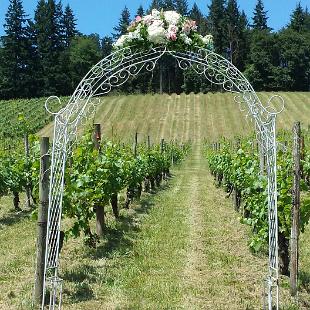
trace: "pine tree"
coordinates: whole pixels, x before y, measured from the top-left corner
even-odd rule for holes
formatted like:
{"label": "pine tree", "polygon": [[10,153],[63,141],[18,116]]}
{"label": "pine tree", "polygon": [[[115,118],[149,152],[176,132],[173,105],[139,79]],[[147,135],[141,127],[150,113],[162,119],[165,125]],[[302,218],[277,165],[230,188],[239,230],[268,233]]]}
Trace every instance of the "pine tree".
{"label": "pine tree", "polygon": [[299,32],[300,34],[305,28],[305,13],[302,7],[300,2],[299,2],[296,7],[291,16],[289,27],[295,31]]}
{"label": "pine tree", "polygon": [[231,62],[235,64],[236,62],[236,56],[238,47],[239,39],[239,34],[240,26],[239,28],[240,15],[238,7],[237,2],[236,0],[228,0],[225,17],[226,17],[225,25],[227,30],[226,35],[228,43],[228,50],[227,48],[228,55],[227,55]]}
{"label": "pine tree", "polygon": [[175,10],[176,8],[173,0],[163,0],[162,3],[162,8],[165,10]]}
{"label": "pine tree", "polygon": [[73,39],[71,44],[69,48],[70,62],[70,72],[72,72],[72,87],[75,88],[88,71],[101,59],[100,40],[98,34],[92,34],[88,36],[78,36]]}
{"label": "pine tree", "polygon": [[198,29],[197,29],[199,33],[205,35],[206,33],[207,22],[205,18],[196,3],[196,1],[193,5],[193,6],[189,13],[189,17],[193,20],[196,21]]}
{"label": "pine tree", "polygon": [[239,30],[238,54],[237,56],[235,65],[239,68],[240,71],[244,71],[247,61],[249,46],[249,25],[247,17],[244,11],[242,11],[240,15],[238,26]]}
{"label": "pine tree", "polygon": [[258,30],[270,30],[270,29],[267,24],[268,17],[267,16],[267,11],[264,10],[263,0],[258,0],[254,10],[253,23],[252,28]]}
{"label": "pine tree", "polygon": [[144,10],[142,5],[140,5],[137,11],[136,15],[142,17],[144,16]]}
{"label": "pine tree", "polygon": [[106,36],[102,39],[101,44],[101,48],[103,57],[109,56],[112,51],[113,41],[111,37],[107,36]]}
{"label": "pine tree", "polygon": [[63,30],[65,48],[69,46],[71,41],[78,33],[77,29],[76,28],[76,20],[73,12],[69,4],[65,7],[62,24],[63,22]]}
{"label": "pine tree", "polygon": [[67,69],[67,62],[65,52],[63,17],[62,3],[60,1],[56,4],[55,0],[48,0],[47,3],[43,0],[39,0],[35,13],[35,22],[36,42],[40,63],[39,69],[40,73],[38,82],[41,86],[42,91],[42,95],[47,95],[58,94],[62,95],[67,94],[69,81]]}
{"label": "pine tree", "polygon": [[219,53],[220,54],[225,55],[227,43],[225,41],[225,8],[224,3],[225,5],[225,0],[212,0],[211,4],[209,7],[209,11],[208,20],[211,32],[212,36],[213,35],[215,51]]}
{"label": "pine tree", "polygon": [[122,10],[120,19],[118,25],[119,26],[113,27],[114,31],[116,31],[113,35],[114,39],[118,39],[121,35],[123,35],[127,33],[127,29],[130,24],[130,14],[129,10],[126,5],[125,8]]}
{"label": "pine tree", "polygon": [[5,18],[4,31],[5,29],[5,35],[2,40],[3,48],[2,52],[1,73],[0,89],[1,89],[0,93],[2,98],[13,98],[25,96],[25,93],[28,86],[26,80],[27,69],[28,48],[27,44],[28,40],[27,33],[27,20],[21,0],[10,0],[8,9]]}
{"label": "pine tree", "polygon": [[305,27],[305,31],[306,31],[310,32],[310,11],[309,13],[307,6],[304,13],[305,18],[304,27]]}
{"label": "pine tree", "polygon": [[181,15],[186,16],[188,15],[188,4],[187,0],[175,0],[175,7],[176,11],[178,11]]}
{"label": "pine tree", "polygon": [[149,14],[152,10],[153,9],[155,9],[160,10],[163,6],[163,0],[152,0],[152,2],[148,11]]}

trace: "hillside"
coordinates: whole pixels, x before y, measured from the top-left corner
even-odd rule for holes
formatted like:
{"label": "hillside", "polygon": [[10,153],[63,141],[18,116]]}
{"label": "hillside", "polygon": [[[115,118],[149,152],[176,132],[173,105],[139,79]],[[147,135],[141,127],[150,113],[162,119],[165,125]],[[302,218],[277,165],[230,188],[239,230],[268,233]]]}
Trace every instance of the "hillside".
{"label": "hillside", "polygon": [[[154,141],[163,138],[183,141],[191,139],[193,143],[192,152],[185,162],[172,170],[173,178],[152,193],[143,193],[141,200],[134,203],[129,210],[122,209],[120,218],[115,220],[111,212],[111,207],[107,207],[107,227],[105,236],[96,249],[90,249],[83,245],[83,238],[68,239],[61,253],[61,276],[64,280],[63,309],[260,309],[262,301],[263,282],[267,269],[267,256],[253,254],[248,247],[250,228],[240,223],[240,214],[235,212],[231,201],[222,190],[216,186],[209,172],[207,161],[202,152],[204,138],[215,139],[222,135],[229,137],[250,132],[251,128],[230,94],[178,95],[139,95],[107,97],[97,110],[95,121],[102,123],[104,136],[113,135],[125,140],[132,139],[137,130],[141,142],[149,134]],[[30,309],[34,275],[36,223],[25,206],[25,198],[21,196],[23,211],[16,213],[12,208],[11,197],[2,197],[0,203],[0,309]],[[305,129],[310,121],[310,93],[282,93],[286,103],[286,109],[279,118],[279,128],[290,128],[294,120],[302,120]],[[309,224],[300,241],[301,273],[300,309],[309,309],[309,276],[310,272],[309,251],[310,229]],[[289,309],[288,279],[281,277],[281,305],[283,309]],[[45,135],[51,134],[52,122],[39,133]],[[265,103],[271,94],[261,92],[260,96]],[[120,193],[120,204],[124,203],[124,193]],[[64,228],[68,227],[70,220],[64,219]]]}
{"label": "hillside", "polygon": [[[94,121],[101,123],[104,135],[109,137],[113,134],[124,139],[132,139],[136,131],[138,132],[140,141],[146,139],[148,134],[157,141],[162,138],[169,139],[175,139],[183,141],[194,139],[197,134],[195,130],[197,123],[201,128],[201,138],[215,139],[220,136],[231,137],[250,132],[253,128],[251,123],[245,118],[245,114],[241,112],[238,105],[234,101],[233,94],[227,93],[208,94],[172,95],[140,95],[118,96],[105,97],[97,110]],[[310,122],[310,93],[278,93],[285,99],[285,109],[280,115],[278,119],[278,128],[290,129],[294,121],[300,120],[306,129]],[[38,133],[42,136],[52,136],[52,124],[50,124]],[[258,94],[264,104],[274,93],[263,92]]]}

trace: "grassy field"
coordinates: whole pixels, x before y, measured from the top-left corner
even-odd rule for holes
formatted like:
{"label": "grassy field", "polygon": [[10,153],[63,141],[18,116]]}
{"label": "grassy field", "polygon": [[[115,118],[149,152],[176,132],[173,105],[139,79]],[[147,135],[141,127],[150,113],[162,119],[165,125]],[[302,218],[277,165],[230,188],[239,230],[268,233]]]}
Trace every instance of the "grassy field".
{"label": "grassy field", "polygon": [[[202,154],[202,139],[215,139],[223,135],[228,137],[249,132],[251,128],[229,94],[187,95],[108,97],[97,110],[95,121],[102,123],[104,136],[118,136],[125,140],[132,139],[137,130],[141,142],[149,134],[153,140],[165,139],[192,140],[194,149],[188,159],[179,167],[173,170],[173,178],[155,194],[143,194],[142,199],[129,210],[121,210],[121,218],[117,222],[108,212],[106,234],[96,250],[87,249],[80,239],[70,240],[65,244],[61,257],[61,276],[64,280],[64,309],[222,309],[261,309],[263,297],[263,280],[267,270],[267,256],[253,256],[248,247],[248,228],[240,222],[237,214],[221,189],[215,187]],[[36,222],[30,218],[27,209],[17,215],[12,209],[11,197],[0,199],[0,309],[30,309],[35,259]],[[287,278],[281,278],[281,309],[310,309],[310,254],[309,250],[310,226],[301,237],[301,256],[300,307],[290,307]],[[310,93],[283,93],[287,107],[279,118],[279,127],[290,129],[294,120],[301,120],[305,128],[310,122]],[[260,96],[265,103],[271,94],[261,92]],[[50,134],[51,125],[41,131],[42,136]]]}
{"label": "grassy field", "polygon": [[[133,139],[135,132],[138,131],[140,140],[146,139],[148,134],[154,139],[158,141],[162,138],[169,139],[176,139],[184,141],[190,139],[194,140],[196,135],[195,126],[199,123],[202,138],[216,139],[220,136],[231,137],[241,134],[245,134],[253,130],[252,123],[246,119],[246,115],[240,111],[238,104],[235,103],[233,95],[229,93],[208,94],[172,95],[141,95],[119,96],[106,97],[101,99],[102,103],[97,109],[94,121],[102,124],[103,132],[105,136],[111,137],[112,133],[117,136],[123,139]],[[278,119],[278,128],[282,128],[291,129],[293,122],[297,120],[301,121],[305,129],[310,123],[310,93],[278,93],[285,99],[285,110],[280,115]],[[39,132],[41,136],[52,136],[52,123]],[[258,93],[262,102],[266,104],[268,100],[274,93]]]}

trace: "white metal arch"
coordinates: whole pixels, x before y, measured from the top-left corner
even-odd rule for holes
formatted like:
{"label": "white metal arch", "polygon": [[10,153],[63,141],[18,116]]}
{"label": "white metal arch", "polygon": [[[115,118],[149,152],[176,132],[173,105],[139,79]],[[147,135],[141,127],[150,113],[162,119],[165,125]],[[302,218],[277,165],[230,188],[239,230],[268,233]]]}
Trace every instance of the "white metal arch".
{"label": "white metal arch", "polygon": [[[271,107],[271,102],[276,96],[271,97],[266,105],[262,104],[251,85],[241,72],[231,63],[221,56],[207,49],[198,49],[194,51],[177,51],[171,50],[166,47],[158,47],[147,50],[124,48],[114,52],[95,65],[88,73],[79,84],[66,107],[55,114],[54,136],[52,154],[47,232],[45,261],[44,290],[42,308],[44,308],[46,290],[50,292],[49,309],[61,308],[62,281],[59,277],[58,269],[59,265],[59,244],[64,185],[64,174],[67,156],[72,141],[76,139],[78,126],[90,116],[99,102],[101,97],[108,93],[113,89],[127,82],[130,78],[138,75],[142,70],[153,71],[160,58],[165,54],[170,55],[176,59],[179,67],[184,70],[191,67],[198,74],[215,84],[222,85],[226,91],[236,93],[235,100],[255,125],[260,149],[260,155],[265,157],[267,162],[266,167],[268,182],[269,249],[269,270],[267,278],[268,296],[268,309],[278,309],[279,298],[278,275],[278,232],[276,166],[276,142],[275,131],[277,112]],[[48,103],[56,97],[50,97],[46,102],[46,108],[49,112]]]}

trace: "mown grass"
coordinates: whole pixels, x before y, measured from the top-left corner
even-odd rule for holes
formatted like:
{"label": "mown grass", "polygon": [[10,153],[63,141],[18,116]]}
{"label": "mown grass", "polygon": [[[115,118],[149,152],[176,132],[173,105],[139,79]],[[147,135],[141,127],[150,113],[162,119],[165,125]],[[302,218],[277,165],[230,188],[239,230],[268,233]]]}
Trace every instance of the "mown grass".
{"label": "mown grass", "polygon": [[[97,110],[95,121],[101,122],[104,136],[121,137],[125,140],[132,139],[135,132],[139,132],[139,141],[145,140],[148,133],[156,142],[161,138],[183,141],[192,140],[196,150],[186,163],[174,172],[175,176],[168,185],[155,195],[144,195],[140,203],[136,203],[130,211],[122,210],[120,221],[115,221],[109,212],[108,216],[106,235],[96,250],[90,250],[83,245],[82,239],[70,240],[65,244],[61,257],[61,275],[64,280],[64,309],[260,309],[262,304],[263,279],[266,274],[266,257],[252,256],[247,245],[248,228],[239,223],[238,217],[221,190],[214,187],[205,162],[200,155],[199,147],[204,138],[215,139],[223,135],[229,137],[250,132],[251,128],[229,94],[183,95],[108,97]],[[36,223],[30,219],[28,211],[17,214],[12,209],[11,198],[1,198],[0,206],[0,309],[26,309],[30,307],[34,273]],[[307,93],[283,93],[287,108],[279,118],[279,127],[289,129],[294,120],[301,120],[306,128],[309,121],[310,97]],[[309,254],[310,226],[301,237],[300,298],[300,309],[309,309],[310,279],[310,265]],[[289,300],[287,279],[282,279],[281,299],[283,309],[294,309]],[[271,94],[261,92],[260,96],[265,103]]]}
{"label": "mown grass", "polygon": [[[241,112],[237,103],[234,102],[234,96],[229,93],[207,93],[209,94],[153,95],[143,95],[111,96],[101,98],[101,103],[97,108],[94,121],[102,124],[103,135],[110,137],[113,135],[124,140],[133,139],[135,132],[139,132],[139,141],[146,140],[148,133],[154,141],[158,141],[162,138],[168,139],[193,139],[194,132],[193,131],[197,124],[201,124],[202,138],[207,138],[212,141],[222,136],[231,138],[237,135],[242,135],[249,134],[253,129],[251,122],[246,116],[245,112]],[[310,111],[310,93],[294,93],[284,92],[282,93],[276,93],[282,96],[285,102],[285,108],[278,118],[278,128],[291,129],[293,122],[298,120],[302,122],[303,128],[307,128],[310,123],[309,115]],[[267,105],[268,100],[274,93],[262,92],[258,94],[263,104]],[[49,125],[40,131],[40,135],[52,136],[52,126]],[[199,115],[193,119],[192,115],[199,109]],[[278,106],[277,101],[274,106]]]}

